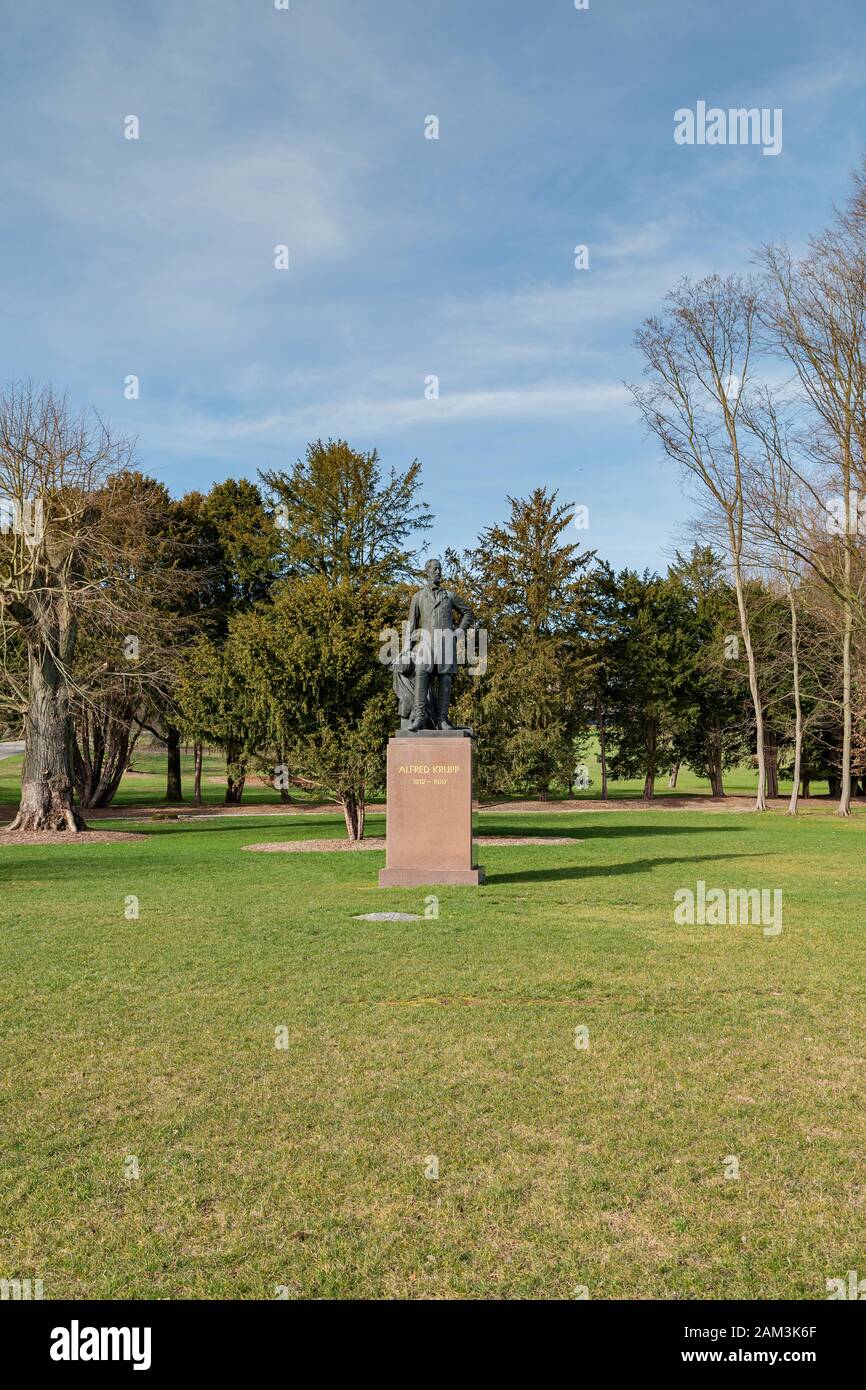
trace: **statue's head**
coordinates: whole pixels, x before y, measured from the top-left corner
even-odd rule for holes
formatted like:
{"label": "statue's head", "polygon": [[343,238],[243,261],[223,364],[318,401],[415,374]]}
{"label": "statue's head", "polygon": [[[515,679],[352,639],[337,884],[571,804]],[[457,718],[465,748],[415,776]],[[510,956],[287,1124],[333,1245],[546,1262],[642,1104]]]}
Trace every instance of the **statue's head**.
{"label": "statue's head", "polygon": [[425,565],[425,573],[429,584],[434,588],[440,587],[442,574],[441,564],[438,559],[429,559]]}

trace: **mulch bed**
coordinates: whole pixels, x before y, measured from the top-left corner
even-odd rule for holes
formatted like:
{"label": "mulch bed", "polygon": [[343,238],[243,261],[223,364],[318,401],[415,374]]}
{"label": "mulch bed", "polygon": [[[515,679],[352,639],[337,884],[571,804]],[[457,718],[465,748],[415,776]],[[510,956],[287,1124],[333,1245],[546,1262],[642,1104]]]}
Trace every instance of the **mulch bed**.
{"label": "mulch bed", "polygon": [[51,845],[109,843],[124,841],[148,840],[150,837],[144,834],[129,832],[97,831],[90,830],[78,832],[46,831],[36,832],[0,830],[0,846],[7,845]]}
{"label": "mulch bed", "polygon": [[[357,843],[342,839],[309,839],[286,842],[259,843],[243,846],[245,850],[260,852],[285,852],[384,851],[386,847],[385,837],[369,837]],[[476,837],[476,845],[504,845],[513,846],[536,845],[569,845],[581,842],[573,837],[528,837],[483,835]]]}
{"label": "mulch bed", "polygon": [[244,850],[270,853],[279,852],[351,851],[380,850],[384,851],[386,843],[384,838],[374,837],[357,842],[352,842],[346,839],[313,839],[285,842],[258,843],[242,846]]}

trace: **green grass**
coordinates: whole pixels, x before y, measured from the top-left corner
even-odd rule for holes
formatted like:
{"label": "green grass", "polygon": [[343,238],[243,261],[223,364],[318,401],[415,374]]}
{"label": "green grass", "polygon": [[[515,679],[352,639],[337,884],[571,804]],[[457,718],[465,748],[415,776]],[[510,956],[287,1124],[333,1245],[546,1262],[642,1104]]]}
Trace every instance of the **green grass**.
{"label": "green grass", "polygon": [[[0,1095],[0,1277],[43,1278],[46,1297],[271,1298],[279,1284],[293,1297],[569,1298],[584,1284],[593,1298],[823,1298],[826,1278],[864,1267],[863,949],[862,868],[866,820],[731,813],[482,814],[481,831],[574,836],[569,846],[481,848],[490,881],[483,889],[439,889],[440,917],[407,924],[358,922],[352,914],[387,909],[422,912],[426,890],[378,890],[382,854],[258,855],[241,851],[256,840],[343,834],[340,816],[141,826],[148,838],[128,844],[0,848],[0,997],[4,1022]],[[712,885],[784,889],[784,932],[767,939],[759,926],[675,926],[673,892],[702,878]],[[124,919],[126,896],[140,898],[140,920]],[[740,1180],[724,1178],[727,1156],[739,1156]],[[589,1027],[589,1051],[575,1049],[575,1027]],[[124,1179],[127,1157],[139,1159],[139,1180]],[[425,1178],[427,1156],[438,1156],[439,1180]],[[288,1028],[288,1051],[275,1049],[275,1028]]]}

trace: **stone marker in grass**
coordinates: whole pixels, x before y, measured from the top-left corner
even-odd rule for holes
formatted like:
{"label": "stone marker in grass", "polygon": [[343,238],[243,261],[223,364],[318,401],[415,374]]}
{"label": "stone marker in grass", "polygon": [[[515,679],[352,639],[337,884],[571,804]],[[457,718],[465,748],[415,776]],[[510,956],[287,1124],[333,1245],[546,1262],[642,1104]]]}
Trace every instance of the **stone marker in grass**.
{"label": "stone marker in grass", "polygon": [[416,914],[410,914],[395,912],[381,912],[379,913],[357,914],[353,915],[353,920],[374,921],[417,921],[422,920],[420,916]]}

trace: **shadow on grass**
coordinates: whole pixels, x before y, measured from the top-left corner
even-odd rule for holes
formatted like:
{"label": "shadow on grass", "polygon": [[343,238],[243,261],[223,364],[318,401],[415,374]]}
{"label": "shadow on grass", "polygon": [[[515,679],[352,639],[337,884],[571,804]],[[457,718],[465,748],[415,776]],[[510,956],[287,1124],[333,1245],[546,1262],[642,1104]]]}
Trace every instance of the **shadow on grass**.
{"label": "shadow on grass", "polygon": [[[260,839],[299,840],[320,838],[321,828],[330,828],[334,832],[328,838],[345,839],[345,829],[342,813],[308,814],[300,824],[293,815],[277,818],[272,815],[242,817],[230,816],[212,820],[158,821],[112,822],[111,829],[127,828],[149,836],[172,836],[191,833],[211,835],[216,833],[255,834]],[[529,835],[541,839],[582,841],[642,837],[654,838],[705,833],[740,833],[745,827],[732,824],[658,825],[637,822],[619,826],[581,824],[577,826],[535,826],[528,817],[510,822],[499,816],[496,823],[474,830],[474,837],[481,846],[487,837],[510,835],[521,837]],[[367,836],[375,837],[384,834],[386,817],[380,813],[367,814]],[[103,825],[94,824],[94,828],[107,828]],[[271,835],[261,834],[269,828]]]}
{"label": "shadow on grass", "polygon": [[324,826],[332,826],[343,833],[336,833],[329,838],[345,838],[345,825],[342,815],[322,814],[315,816],[307,816],[300,825],[292,815],[284,819],[273,815],[236,817],[229,816],[216,819],[197,818],[186,821],[151,821],[147,819],[104,822],[93,822],[92,829],[129,830],[148,836],[175,836],[188,833],[211,834],[222,832],[232,832],[239,834],[254,832],[262,839],[261,832],[270,826],[276,839],[290,839],[319,838],[314,832]]}
{"label": "shadow on grass", "polygon": [[531,869],[502,873],[486,870],[486,884],[490,886],[508,883],[539,882],[550,882],[579,879],[584,880],[594,877],[613,877],[622,875],[647,873],[655,868],[689,864],[702,865],[728,860],[755,857],[747,854],[715,854],[709,859],[700,856],[682,857],[658,857],[637,859],[621,863],[611,863],[596,865],[565,866]]}
{"label": "shadow on grass", "polygon": [[740,833],[745,827],[733,824],[720,825],[716,822],[696,825],[668,824],[660,825],[637,821],[617,826],[581,823],[577,826],[533,826],[528,830],[526,821],[508,822],[502,818],[502,823],[477,829],[474,836],[480,843],[488,836],[510,835],[521,836],[531,833],[532,837],[558,839],[571,839],[578,841],[641,837],[653,838],[705,833]]}

